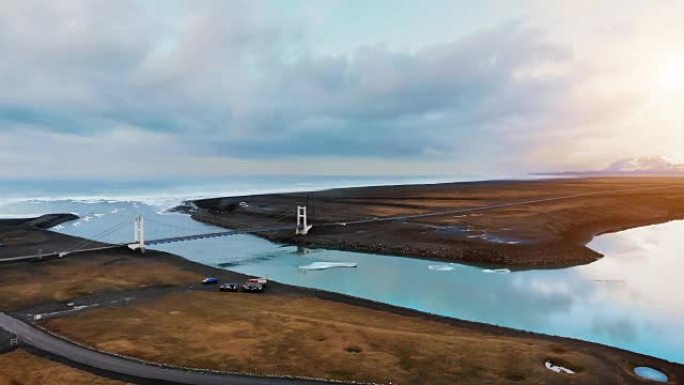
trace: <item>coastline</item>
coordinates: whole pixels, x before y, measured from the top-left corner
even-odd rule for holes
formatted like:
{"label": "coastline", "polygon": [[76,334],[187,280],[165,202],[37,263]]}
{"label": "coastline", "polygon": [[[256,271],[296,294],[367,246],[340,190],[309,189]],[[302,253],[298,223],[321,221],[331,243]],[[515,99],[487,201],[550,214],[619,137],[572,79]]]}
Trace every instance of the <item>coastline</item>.
{"label": "coastline", "polygon": [[[662,369],[675,381],[679,378],[684,378],[684,365],[670,362],[662,359],[586,341],[548,335],[436,315],[342,294],[272,282],[264,295],[273,296],[316,298],[371,310],[385,312],[428,322],[436,322],[460,329],[467,334],[479,335],[483,334],[495,339],[520,339],[532,344],[544,341],[560,344],[569,351],[583,351],[607,363],[610,356],[610,362],[621,362],[629,368],[638,365],[649,365]],[[190,273],[199,277],[213,275],[223,281],[240,281],[249,277],[246,275],[188,260],[178,255],[151,250],[142,256],[128,249],[123,248],[104,252],[75,255],[63,259],[78,266],[94,258],[107,257],[118,264],[127,261],[146,264],[160,262],[173,265],[181,271]],[[114,299],[119,299],[134,293],[141,303],[148,301],[156,302],[169,293],[202,292],[213,289],[200,286],[171,285],[167,286],[134,289],[95,291],[91,300],[104,303]],[[63,309],[65,301],[42,300],[31,304],[23,305],[12,310],[12,314],[24,317],[28,314],[35,314]],[[51,241],[62,242],[64,237],[80,242],[80,239],[36,228],[33,232],[40,232],[44,237],[44,247],[49,247]],[[32,266],[25,262],[2,265],[6,275],[9,270],[19,270]],[[626,383],[637,383],[637,379],[627,370],[614,367],[615,370],[622,370],[620,376],[627,379]],[[78,296],[70,300],[81,301],[88,297]],[[50,266],[50,261],[37,266]],[[103,266],[115,266],[105,261]]]}
{"label": "coastline", "polygon": [[[237,229],[256,228],[272,222],[280,214],[299,205],[312,204],[313,209],[309,219],[314,226],[307,236],[295,236],[293,230],[255,234],[273,242],[321,248],[430,259],[492,267],[505,267],[517,269],[566,267],[590,263],[603,256],[586,246],[596,235],[684,218],[684,182],[684,178],[591,178],[586,179],[558,179],[523,181],[496,181],[333,189],[315,192],[274,194],[206,199],[190,201],[184,209],[196,220],[225,228]],[[346,226],[336,224],[367,218],[378,218],[377,224],[372,221]],[[409,219],[385,222],[385,218],[407,215]],[[449,214],[428,217],[420,215],[441,211]],[[282,222],[295,224],[295,217],[293,213]],[[498,235],[512,242],[497,242]],[[495,241],[482,239],[491,233]],[[508,205],[508,202],[522,202],[518,205]],[[463,208],[463,215],[453,214]],[[247,207],[239,206],[244,201]]]}

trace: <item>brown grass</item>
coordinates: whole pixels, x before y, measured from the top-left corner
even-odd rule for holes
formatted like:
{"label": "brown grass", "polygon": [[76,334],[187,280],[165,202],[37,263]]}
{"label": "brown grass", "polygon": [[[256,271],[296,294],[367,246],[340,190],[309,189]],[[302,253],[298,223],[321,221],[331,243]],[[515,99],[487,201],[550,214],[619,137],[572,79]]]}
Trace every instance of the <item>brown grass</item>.
{"label": "brown grass", "polygon": [[123,382],[103,378],[81,370],[72,368],[65,365],[32,355],[22,350],[16,350],[12,352],[0,355],[0,385],[88,385],[124,385]]}
{"label": "brown grass", "polygon": [[7,265],[0,268],[0,309],[15,309],[50,300],[64,301],[106,289],[127,289],[159,285],[173,285],[197,281],[197,274],[180,269],[171,263],[127,255],[123,253],[95,253],[40,263]]}
{"label": "brown grass", "polygon": [[[308,297],[289,295],[252,295],[240,293],[185,292],[170,294],[158,300],[123,308],[100,309],[65,318],[49,320],[46,325],[51,330],[105,350],[153,361],[190,367],[269,374],[276,374],[401,384],[480,384],[489,383],[512,384],[564,384],[568,383],[599,384],[614,383],[624,365],[615,358],[599,358],[596,353],[570,349],[552,341],[494,335],[437,322]],[[578,371],[575,376],[560,375],[547,371],[542,364],[548,358],[567,365]]]}

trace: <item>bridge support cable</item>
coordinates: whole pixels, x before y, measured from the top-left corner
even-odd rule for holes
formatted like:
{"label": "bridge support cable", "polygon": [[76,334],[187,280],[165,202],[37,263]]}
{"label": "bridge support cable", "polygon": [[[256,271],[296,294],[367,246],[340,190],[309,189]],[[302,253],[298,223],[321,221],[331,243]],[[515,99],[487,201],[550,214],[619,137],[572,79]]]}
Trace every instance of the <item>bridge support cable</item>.
{"label": "bridge support cable", "polygon": [[77,251],[92,243],[99,242],[103,238],[115,232],[120,230],[129,224],[129,220],[126,220],[91,236],[87,239],[82,241],[71,247],[59,253],[60,257],[71,252]]}
{"label": "bridge support cable", "polygon": [[[148,217],[144,219],[147,222],[159,225],[164,226],[170,229],[174,229],[195,232],[201,229],[196,228],[192,228],[190,227],[167,223],[153,218]],[[197,222],[198,225],[203,226],[210,226],[201,222]]]}
{"label": "bridge support cable", "polygon": [[267,225],[271,225],[282,224],[284,220],[288,219],[288,217],[293,216],[295,215],[295,211],[291,209],[290,209],[273,218],[269,218],[264,224]]}

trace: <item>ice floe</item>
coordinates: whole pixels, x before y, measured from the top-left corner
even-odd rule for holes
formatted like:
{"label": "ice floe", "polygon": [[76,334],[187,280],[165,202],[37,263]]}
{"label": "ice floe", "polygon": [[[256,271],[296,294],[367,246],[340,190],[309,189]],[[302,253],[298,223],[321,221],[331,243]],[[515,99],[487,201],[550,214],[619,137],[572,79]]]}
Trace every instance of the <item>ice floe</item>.
{"label": "ice floe", "polygon": [[491,273],[506,274],[511,273],[511,270],[507,268],[501,268],[499,269],[487,269],[481,270],[485,273]]}
{"label": "ice floe", "polygon": [[455,269],[456,268],[452,265],[448,264],[441,264],[437,265],[430,265],[429,264],[428,269],[436,271],[451,271]]}
{"label": "ice floe", "polygon": [[359,265],[354,262],[314,262],[308,265],[300,266],[299,265],[299,269],[306,270],[321,270],[335,268],[343,268],[341,267],[350,268],[355,268]]}

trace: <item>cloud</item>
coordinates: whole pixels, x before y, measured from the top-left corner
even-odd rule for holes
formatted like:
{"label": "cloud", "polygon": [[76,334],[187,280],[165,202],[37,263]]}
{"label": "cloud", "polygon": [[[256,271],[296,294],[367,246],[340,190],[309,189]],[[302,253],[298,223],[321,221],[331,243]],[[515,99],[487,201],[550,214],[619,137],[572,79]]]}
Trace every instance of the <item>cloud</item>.
{"label": "cloud", "polygon": [[612,163],[605,171],[612,172],[657,172],[661,173],[684,172],[684,164],[678,163],[674,163],[660,156],[653,156],[651,157],[629,158],[619,160]]}
{"label": "cloud", "polygon": [[[559,147],[580,143],[575,136],[597,133],[596,126],[615,127],[615,114],[600,115],[606,111],[621,111],[637,102],[629,98],[596,98],[582,90],[603,72],[579,59],[570,45],[550,40],[548,32],[525,19],[501,23],[498,27],[451,39],[447,44],[431,44],[412,52],[386,48],[383,44],[362,45],[348,54],[323,54],[310,50],[307,37],[317,32],[283,20],[268,3],[211,1],[142,3],[131,0],[112,2],[69,0],[57,3],[0,1],[0,129],[7,143],[32,137],[43,146],[78,153],[65,138],[103,138],[96,146],[127,146],[111,137],[123,127],[133,128],[149,153],[165,155],[169,171],[177,170],[180,159],[206,159],[241,160],[248,163],[314,160],[323,158],[393,160],[402,165],[411,162],[434,162],[432,167],[451,170],[450,164],[479,172],[512,172],[526,169],[544,159],[572,162],[576,154],[555,155]],[[50,163],[48,158],[26,160],[16,153],[15,168],[27,174]],[[122,148],[106,161],[123,169],[126,161],[117,157],[129,150]],[[165,166],[140,164],[141,172],[155,173]],[[613,130],[605,129],[605,136],[611,138]]]}

